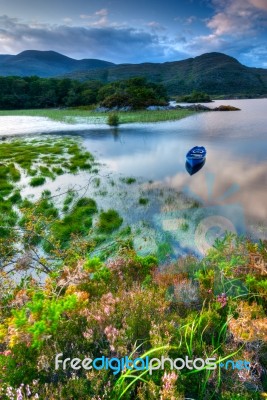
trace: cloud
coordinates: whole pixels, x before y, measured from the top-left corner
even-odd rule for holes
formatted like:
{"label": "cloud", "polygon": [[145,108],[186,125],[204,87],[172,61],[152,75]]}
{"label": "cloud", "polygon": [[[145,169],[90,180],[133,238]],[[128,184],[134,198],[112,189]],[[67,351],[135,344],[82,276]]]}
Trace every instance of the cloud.
{"label": "cloud", "polygon": [[266,67],[265,61],[267,52],[266,42],[267,12],[267,0],[212,0],[212,4],[214,8],[214,15],[208,19],[203,20],[210,32],[206,34],[199,34],[187,39],[187,41],[184,46],[184,51],[193,55],[198,55],[203,53],[216,51],[225,53],[233,56],[237,58],[246,65],[250,65]]}
{"label": "cloud", "polygon": [[244,53],[241,58],[241,60],[244,60],[244,63],[248,63],[249,64],[253,63],[257,65],[262,65],[263,68],[267,68],[267,50],[266,46],[262,45],[258,45],[260,46],[256,46],[244,52]]}
{"label": "cloud", "polygon": [[101,9],[92,14],[81,14],[80,17],[83,20],[87,20],[87,24],[88,26],[92,26],[101,27],[108,26],[109,22],[108,21],[108,11],[106,8],[102,8],[104,9]]}
{"label": "cloud", "polygon": [[[48,24],[27,24],[16,18],[11,18],[7,16],[0,16],[0,53],[18,53],[27,49],[52,50],[77,58],[97,58],[109,60],[119,63],[127,62],[162,61],[168,60],[170,57],[180,59],[183,55],[176,49],[166,45],[166,38],[162,37],[155,33],[124,26],[104,26],[100,27],[95,25],[87,26],[54,25]],[[105,12],[100,10],[98,15],[104,16]]]}
{"label": "cloud", "polygon": [[257,8],[267,11],[267,1],[265,0],[249,0],[250,4]]}
{"label": "cloud", "polygon": [[215,35],[219,36],[226,35],[241,36],[254,34],[259,30],[262,25],[267,25],[267,0],[213,0],[213,4],[215,8],[215,15],[206,22],[207,27],[211,29]]}
{"label": "cloud", "polygon": [[72,18],[68,17],[64,17],[66,18],[63,18],[63,22],[66,24],[71,24],[73,22]]}
{"label": "cloud", "polygon": [[166,27],[163,26],[163,25],[156,21],[151,21],[147,23],[146,22],[146,26],[150,28],[152,29],[150,30],[157,32],[161,32],[166,31]]}
{"label": "cloud", "polygon": [[189,25],[193,23],[197,18],[196,16],[192,15],[193,16],[188,17],[185,22],[188,26]]}

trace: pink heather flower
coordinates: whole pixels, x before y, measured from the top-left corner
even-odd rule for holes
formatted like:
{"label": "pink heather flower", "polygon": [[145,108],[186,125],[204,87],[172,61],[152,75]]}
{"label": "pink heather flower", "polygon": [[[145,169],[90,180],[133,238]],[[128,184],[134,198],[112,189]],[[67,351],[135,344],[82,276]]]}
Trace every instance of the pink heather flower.
{"label": "pink heather flower", "polygon": [[91,329],[87,329],[84,333],[83,331],[83,335],[85,339],[89,340],[93,338],[93,330]]}
{"label": "pink heather flower", "polygon": [[105,333],[109,341],[114,342],[118,336],[119,332],[116,328],[110,325],[111,326],[107,326],[104,330],[104,334]]}
{"label": "pink heather flower", "polygon": [[105,306],[104,309],[105,314],[110,315],[111,309],[111,307],[107,306]]}
{"label": "pink heather flower", "polygon": [[227,304],[227,297],[225,293],[221,293],[223,294],[217,296],[217,301],[222,305],[220,306],[225,307]]}
{"label": "pink heather flower", "polygon": [[20,388],[16,390],[17,396],[16,400],[23,400],[23,395],[21,391],[21,388]]}
{"label": "pink heather flower", "polygon": [[31,391],[29,385],[26,385],[26,395],[29,397],[31,395]]}

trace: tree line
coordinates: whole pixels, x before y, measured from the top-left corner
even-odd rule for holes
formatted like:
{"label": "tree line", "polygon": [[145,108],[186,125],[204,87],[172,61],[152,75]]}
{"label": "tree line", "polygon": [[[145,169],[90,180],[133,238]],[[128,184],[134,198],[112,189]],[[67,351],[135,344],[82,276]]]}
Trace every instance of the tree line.
{"label": "tree line", "polygon": [[91,81],[81,82],[66,78],[62,79],[50,78],[40,78],[36,76],[24,77],[13,76],[11,77],[0,77],[0,110],[43,108],[72,107],[98,105],[109,108],[116,107],[130,107],[134,109],[138,109],[146,107],[150,105],[165,105],[168,99],[167,93],[163,85],[148,82],[145,78],[138,77],[106,84],[99,81]]}

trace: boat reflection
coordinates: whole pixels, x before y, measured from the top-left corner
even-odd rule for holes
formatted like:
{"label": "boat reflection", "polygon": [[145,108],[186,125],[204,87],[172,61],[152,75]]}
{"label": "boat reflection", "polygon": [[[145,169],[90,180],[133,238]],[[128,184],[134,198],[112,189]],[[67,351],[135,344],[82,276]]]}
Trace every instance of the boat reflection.
{"label": "boat reflection", "polygon": [[204,165],[205,165],[206,159],[204,159],[203,162],[200,163],[196,165],[192,166],[190,165],[188,161],[186,161],[185,166],[186,169],[190,176],[191,175],[192,175],[196,173],[200,170],[201,170]]}

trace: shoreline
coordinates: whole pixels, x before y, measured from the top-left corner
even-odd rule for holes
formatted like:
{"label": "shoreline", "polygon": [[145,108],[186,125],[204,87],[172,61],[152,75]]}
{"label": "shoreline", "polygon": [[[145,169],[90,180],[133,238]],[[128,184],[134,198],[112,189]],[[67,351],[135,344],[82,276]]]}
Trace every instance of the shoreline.
{"label": "shoreline", "polygon": [[[77,109],[38,109],[34,110],[0,110],[0,117],[8,116],[35,117],[44,117],[57,122],[61,122],[74,125],[82,122],[90,124],[107,124],[108,113],[102,113],[91,110]],[[157,122],[179,120],[195,114],[197,111],[181,109],[175,109],[173,110],[158,110],[122,111],[118,111],[119,121],[120,124],[133,123],[142,123]]]}

